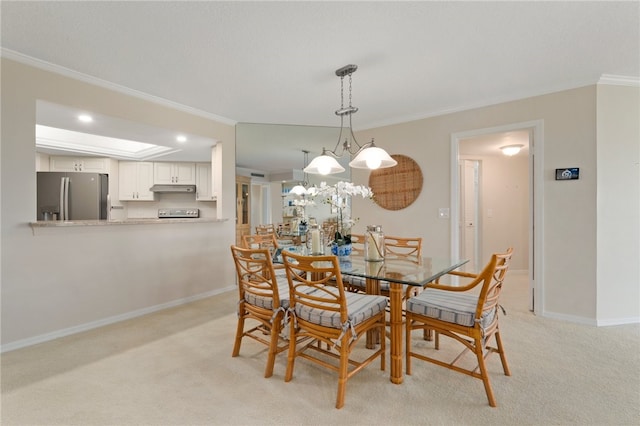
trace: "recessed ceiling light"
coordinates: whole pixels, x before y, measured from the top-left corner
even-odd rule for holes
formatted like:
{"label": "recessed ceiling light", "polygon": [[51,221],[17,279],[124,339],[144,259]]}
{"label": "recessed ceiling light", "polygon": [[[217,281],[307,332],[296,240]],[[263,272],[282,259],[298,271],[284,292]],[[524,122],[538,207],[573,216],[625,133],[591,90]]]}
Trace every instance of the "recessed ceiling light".
{"label": "recessed ceiling light", "polygon": [[181,143],[183,143],[187,141],[187,140],[186,136],[182,135],[178,135],[176,138],[177,141]]}
{"label": "recessed ceiling light", "polygon": [[87,114],[82,114],[78,116],[78,120],[82,122],[88,123],[93,121],[93,117]]}

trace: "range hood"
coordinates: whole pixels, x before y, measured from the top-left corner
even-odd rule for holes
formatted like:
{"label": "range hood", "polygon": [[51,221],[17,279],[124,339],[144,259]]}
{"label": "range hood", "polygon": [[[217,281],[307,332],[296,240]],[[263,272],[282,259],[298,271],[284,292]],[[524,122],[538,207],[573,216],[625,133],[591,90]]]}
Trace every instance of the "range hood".
{"label": "range hood", "polygon": [[163,193],[196,193],[196,186],[194,185],[165,184],[156,184],[151,187],[150,191],[154,192]]}

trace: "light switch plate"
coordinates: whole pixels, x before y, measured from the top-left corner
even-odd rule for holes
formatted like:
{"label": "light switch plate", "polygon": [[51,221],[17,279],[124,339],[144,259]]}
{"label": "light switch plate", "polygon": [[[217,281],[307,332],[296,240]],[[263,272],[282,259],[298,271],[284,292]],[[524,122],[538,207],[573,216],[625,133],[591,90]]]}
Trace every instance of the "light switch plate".
{"label": "light switch plate", "polygon": [[442,219],[448,219],[450,216],[450,209],[448,208],[439,208],[438,213],[438,217]]}

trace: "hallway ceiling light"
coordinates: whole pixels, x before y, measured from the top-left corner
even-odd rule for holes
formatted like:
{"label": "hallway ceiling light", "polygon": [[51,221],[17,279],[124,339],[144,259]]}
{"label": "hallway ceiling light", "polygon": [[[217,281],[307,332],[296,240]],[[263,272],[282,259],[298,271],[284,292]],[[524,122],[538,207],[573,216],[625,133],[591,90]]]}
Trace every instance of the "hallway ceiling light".
{"label": "hallway ceiling light", "polygon": [[[352,83],[352,74],[357,70],[357,66],[350,64],[335,71],[336,75],[340,77],[341,83],[341,107],[334,113],[341,118],[340,134],[333,150],[328,150],[323,147],[322,155],[317,157],[304,169],[305,173],[326,175],[344,172],[345,170],[336,159],[341,157],[346,153],[355,157],[348,165],[353,168],[364,168],[373,169],[392,167],[398,163],[384,150],[375,146],[373,138],[368,144],[360,145],[355,138],[352,128],[352,115],[358,111],[358,107],[353,107],[351,101]],[[344,76],[349,76],[349,106],[344,106]],[[345,117],[349,118],[348,128],[345,127]],[[343,130],[345,135],[344,141],[342,142]]]}
{"label": "hallway ceiling light", "polygon": [[511,145],[500,147],[504,155],[511,156],[518,154],[523,147],[523,145]]}

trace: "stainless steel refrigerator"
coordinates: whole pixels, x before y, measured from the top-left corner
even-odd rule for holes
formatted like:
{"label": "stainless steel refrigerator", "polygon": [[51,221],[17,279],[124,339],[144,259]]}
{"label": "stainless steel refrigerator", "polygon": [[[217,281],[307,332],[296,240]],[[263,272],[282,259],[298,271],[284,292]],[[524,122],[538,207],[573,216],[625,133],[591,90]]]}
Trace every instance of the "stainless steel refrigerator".
{"label": "stainless steel refrigerator", "polygon": [[107,219],[108,205],[108,175],[95,173],[63,172],[37,172],[37,207],[36,216],[37,220],[94,220]]}

